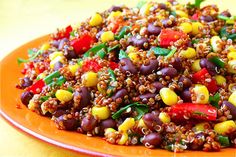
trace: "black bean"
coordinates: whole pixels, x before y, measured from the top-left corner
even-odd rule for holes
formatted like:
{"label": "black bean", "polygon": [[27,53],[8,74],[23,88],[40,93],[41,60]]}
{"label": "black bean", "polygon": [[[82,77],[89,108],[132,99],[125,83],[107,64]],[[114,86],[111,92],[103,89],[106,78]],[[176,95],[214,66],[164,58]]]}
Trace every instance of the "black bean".
{"label": "black bean", "polygon": [[124,73],[128,72],[127,71],[131,73],[132,74],[136,74],[138,72],[137,69],[133,64],[131,60],[127,58],[124,58],[120,60],[120,70]]}
{"label": "black bean", "polygon": [[158,8],[166,10],[167,8],[166,4],[162,3],[159,3],[158,6]]}
{"label": "black bean", "polygon": [[82,130],[86,132],[91,131],[95,128],[97,124],[97,120],[92,116],[87,116],[83,118],[81,124],[81,126]]}
{"label": "black bean", "polygon": [[161,145],[162,141],[162,136],[158,133],[153,133],[155,132],[148,134],[143,137],[142,143],[149,148],[153,148],[151,147],[149,146],[158,147]]}
{"label": "black bean", "polygon": [[160,22],[162,22],[163,27],[168,28],[169,27],[173,27],[174,26],[176,22],[175,21],[171,21],[171,20],[167,18],[168,19],[164,19]]}
{"label": "black bean", "polygon": [[55,113],[54,111],[52,115],[56,117],[61,117],[59,116],[63,115],[67,113],[65,110],[59,109],[55,111]]}
{"label": "black bean", "polygon": [[30,100],[32,99],[34,94],[32,92],[26,91],[22,93],[21,96],[21,102],[25,105],[27,106],[28,105]]}
{"label": "black bean", "polygon": [[223,105],[227,106],[228,110],[229,110],[231,115],[232,115],[234,121],[235,119],[236,121],[236,107],[231,103],[227,101],[223,101],[222,105]]}
{"label": "black bean", "polygon": [[80,109],[81,109],[89,105],[90,105],[91,95],[87,87],[81,87],[77,92],[77,89],[74,93],[74,97],[80,96],[81,97],[80,99],[80,103],[78,107]]}
{"label": "black bean", "polygon": [[25,88],[31,86],[33,82],[32,79],[31,81],[29,77],[24,77],[22,81],[21,87]]}
{"label": "black bean", "polygon": [[183,101],[186,102],[192,102],[191,98],[191,94],[189,90],[190,89],[186,89],[182,92],[181,92],[180,96]]}
{"label": "black bean", "polygon": [[79,125],[79,122],[75,119],[74,118],[70,118],[64,119],[64,116],[66,115],[62,115],[59,117],[55,119],[57,120],[55,120],[58,125],[62,125],[60,124],[62,123],[66,131],[67,130],[76,130]]}
{"label": "black bean", "polygon": [[54,66],[54,71],[58,71],[59,69],[63,67],[63,64],[59,61],[55,63]]}
{"label": "black bean", "polygon": [[102,30],[100,31],[96,34],[96,38],[99,39],[100,39],[101,35],[105,32]]}
{"label": "black bean", "polygon": [[143,118],[142,118],[145,124],[149,129],[154,130],[155,130],[155,126],[157,125],[161,125],[162,123],[157,114],[155,113],[148,113],[144,115]]}
{"label": "black bean", "polygon": [[227,10],[226,10],[222,12],[221,11],[220,15],[228,17],[231,17],[231,13]]}
{"label": "black bean", "polygon": [[200,19],[205,22],[210,22],[214,21],[213,17],[209,15],[205,16],[201,16]]}
{"label": "black bean", "polygon": [[119,98],[123,99],[125,95],[129,94],[128,93],[126,89],[121,89],[117,91],[112,97],[112,98],[114,102],[117,98]]}
{"label": "black bean", "polygon": [[174,60],[172,60],[170,64],[174,67],[172,68],[174,68],[179,71],[183,70],[182,69],[182,62],[180,58],[179,57],[175,57],[177,58],[174,58]]}
{"label": "black bean", "polygon": [[175,68],[171,67],[166,67],[160,70],[163,77],[164,75],[164,77],[167,76],[168,76],[172,78],[176,76],[177,76],[177,70]]}
{"label": "black bean", "polygon": [[208,71],[210,75],[214,75],[218,72],[216,70],[217,68],[218,67],[207,59],[206,58],[202,58],[200,61],[200,67],[202,68],[206,68]]}
{"label": "black bean", "polygon": [[114,6],[114,5],[108,10],[109,12],[116,11],[122,11],[122,8],[119,6]]}
{"label": "black bean", "polygon": [[154,72],[155,72],[155,71],[158,67],[158,61],[156,59],[152,59],[152,61],[151,59],[147,65],[143,64],[141,65],[140,69],[140,73],[144,75],[148,75]]}
{"label": "black bean", "polygon": [[133,36],[128,39],[128,43],[132,45],[137,46],[137,47],[145,49],[149,47],[144,47],[144,43],[148,43],[148,42],[147,38],[139,36],[140,37],[137,36]]}
{"label": "black bean", "polygon": [[62,50],[64,47],[65,42],[68,42],[68,39],[66,38],[64,38],[60,40],[58,47],[59,50]]}
{"label": "black bean", "polygon": [[153,93],[147,93],[145,94],[139,96],[139,98],[142,99],[140,100],[145,99],[153,98],[157,95]]}
{"label": "black bean", "polygon": [[183,89],[189,88],[192,84],[192,81],[188,78],[184,76],[181,76],[178,81],[179,84],[181,84]]}
{"label": "black bean", "polygon": [[99,127],[100,125],[100,130],[99,134],[102,135],[104,135],[104,130],[107,128],[114,128],[115,130],[116,126],[116,121],[112,119],[105,119],[107,120],[103,120],[100,124]]}
{"label": "black bean", "polygon": [[71,50],[67,48],[65,48],[64,51],[64,56],[69,60],[75,58],[77,58],[77,55],[74,50],[71,49]]}
{"label": "black bean", "polygon": [[156,36],[160,34],[161,30],[161,27],[157,26],[156,27],[153,23],[149,23],[147,29],[148,33],[152,35],[156,35]]}
{"label": "black bean", "polygon": [[151,84],[156,88],[156,93],[159,93],[160,89],[161,89],[165,86],[161,83],[159,82],[155,82]]}

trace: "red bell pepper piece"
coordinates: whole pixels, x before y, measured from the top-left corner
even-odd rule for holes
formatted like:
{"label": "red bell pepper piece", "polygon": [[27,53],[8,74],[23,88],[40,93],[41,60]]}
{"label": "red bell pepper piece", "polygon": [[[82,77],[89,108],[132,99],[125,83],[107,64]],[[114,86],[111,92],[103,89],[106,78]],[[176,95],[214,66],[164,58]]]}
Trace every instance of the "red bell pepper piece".
{"label": "red bell pepper piece", "polygon": [[69,38],[70,36],[70,32],[74,29],[72,29],[71,25],[70,25],[66,27],[65,30],[66,31],[61,31],[57,32],[54,38],[52,39],[57,40],[65,38]]}
{"label": "red bell pepper piece", "polygon": [[113,70],[117,68],[118,68],[119,65],[115,62],[110,62],[109,65],[109,67]]}
{"label": "red bell pepper piece", "polygon": [[27,70],[30,70],[34,68],[34,66],[33,62],[28,62],[30,63],[26,63],[24,64],[24,68],[21,72],[22,74],[26,74]]}
{"label": "red bell pepper piece", "polygon": [[212,77],[211,80],[212,81],[208,82],[206,80],[206,75],[210,75],[207,70],[208,69],[204,68],[199,71],[193,74],[192,79],[194,83],[200,83],[204,85],[208,88],[209,92],[214,93],[218,90],[218,85],[217,87],[216,79],[215,81]]}
{"label": "red bell pepper piece", "polygon": [[186,120],[191,119],[202,120],[211,121],[215,121],[217,116],[217,109],[214,107],[210,105],[205,104],[187,103],[181,103],[183,104],[178,104],[171,106],[170,111],[169,109],[169,114],[172,119],[178,121]]}
{"label": "red bell pepper piece", "polygon": [[98,62],[94,59],[90,59],[92,60],[85,60],[83,63],[82,69],[84,72],[91,71],[97,72],[103,67],[101,66],[100,66]]}
{"label": "red bell pepper piece", "polygon": [[73,39],[70,43],[71,45],[74,49],[77,54],[82,54],[88,50],[90,49],[91,45],[94,41],[94,38],[87,34],[84,34],[84,35],[78,38]]}
{"label": "red bell pepper piece", "polygon": [[184,32],[172,30],[173,29],[162,29],[162,30],[158,37],[159,38],[159,42],[161,47],[167,47],[171,45],[171,43],[176,41],[180,39],[181,38],[185,38],[186,36],[186,34]]}
{"label": "red bell pepper piece", "polygon": [[34,92],[32,93],[37,94],[41,92],[43,87],[45,86],[45,83],[43,79],[41,79],[39,80],[29,87],[28,86],[27,91]]}

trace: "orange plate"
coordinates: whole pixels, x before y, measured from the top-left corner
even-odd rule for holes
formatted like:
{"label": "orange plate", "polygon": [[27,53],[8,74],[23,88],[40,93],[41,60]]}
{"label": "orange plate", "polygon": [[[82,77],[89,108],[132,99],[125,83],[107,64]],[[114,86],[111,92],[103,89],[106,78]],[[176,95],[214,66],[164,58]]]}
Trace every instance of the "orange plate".
{"label": "orange plate", "polygon": [[[236,157],[235,149],[223,149],[219,152],[214,152],[190,151],[186,151],[182,153],[177,153],[169,152],[165,150],[155,149],[148,149],[143,146],[123,146],[113,145],[109,144],[100,138],[96,137],[88,137],[85,135],[74,132],[65,131],[59,130],[55,127],[54,123],[48,118],[40,116],[33,112],[29,111],[26,107],[20,103],[20,99],[19,99],[21,91],[15,88],[16,83],[18,82],[18,78],[22,76],[20,72],[23,66],[17,66],[17,58],[20,57],[26,58],[27,50],[30,48],[38,47],[41,44],[49,40],[49,36],[47,35],[32,41],[22,46],[15,50],[2,60],[1,65],[1,114],[7,121],[20,130],[29,134],[36,138],[55,145],[71,150],[86,154],[93,156],[136,156],[134,157],[142,156],[142,157],[146,156],[150,157],[159,156],[163,157],[167,156],[180,157],[217,157],[215,156]],[[22,109],[17,109],[16,106],[17,104],[21,104],[21,108]]]}

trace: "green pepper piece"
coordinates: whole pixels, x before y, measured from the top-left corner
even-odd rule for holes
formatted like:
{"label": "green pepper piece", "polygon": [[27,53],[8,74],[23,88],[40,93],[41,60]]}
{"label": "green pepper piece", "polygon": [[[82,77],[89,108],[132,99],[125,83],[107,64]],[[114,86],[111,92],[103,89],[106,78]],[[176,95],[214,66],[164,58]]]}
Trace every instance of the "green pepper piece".
{"label": "green pepper piece", "polygon": [[228,137],[226,136],[219,135],[218,138],[219,142],[221,145],[222,146],[226,147],[230,146],[230,142]]}
{"label": "green pepper piece", "polygon": [[45,77],[44,80],[47,85],[51,83],[51,81],[52,83],[54,78],[59,78],[57,77],[61,76],[59,72],[60,71],[56,71],[52,73]]}
{"label": "green pepper piece", "polygon": [[60,76],[56,82],[57,87],[58,86],[62,86],[66,81],[66,80],[62,75],[61,78]]}
{"label": "green pepper piece", "polygon": [[169,54],[171,50],[163,48],[158,47],[154,47],[150,49],[148,53],[149,54],[153,51],[155,55],[165,56]]}
{"label": "green pepper piece", "polygon": [[224,68],[225,64],[223,60],[221,60],[218,56],[214,56],[208,59],[208,60],[213,63],[217,66],[221,68]]}
{"label": "green pepper piece", "polygon": [[99,50],[96,54],[98,56],[102,59],[106,56],[106,51],[105,53],[104,49]]}

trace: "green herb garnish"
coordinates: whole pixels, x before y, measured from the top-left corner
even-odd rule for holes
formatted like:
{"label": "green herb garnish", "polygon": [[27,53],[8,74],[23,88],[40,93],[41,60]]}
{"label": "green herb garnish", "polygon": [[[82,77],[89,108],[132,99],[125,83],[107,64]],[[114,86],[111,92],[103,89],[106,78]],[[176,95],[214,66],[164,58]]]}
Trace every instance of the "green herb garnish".
{"label": "green herb garnish", "polygon": [[150,49],[148,53],[149,55],[152,51],[155,55],[165,56],[169,54],[171,50],[164,48],[156,47],[154,47]]}
{"label": "green herb garnish", "polygon": [[140,104],[137,102],[130,104],[124,107],[120,108],[120,110],[119,110],[115,113],[112,115],[112,118],[115,119],[121,118],[120,117],[122,114],[124,112],[129,108],[131,107],[135,109],[137,113],[137,117],[136,115],[135,119],[140,119],[144,114],[148,112],[148,106],[144,104]]}
{"label": "green herb garnish", "polygon": [[[21,58],[19,58],[17,60],[18,65],[20,65],[21,63],[26,63],[29,62],[35,59],[38,55],[42,54],[43,52],[42,50],[38,50],[36,53],[33,53],[32,51],[29,52],[27,52],[34,56],[33,56],[26,60]],[[34,55],[33,54],[34,54]]]}

